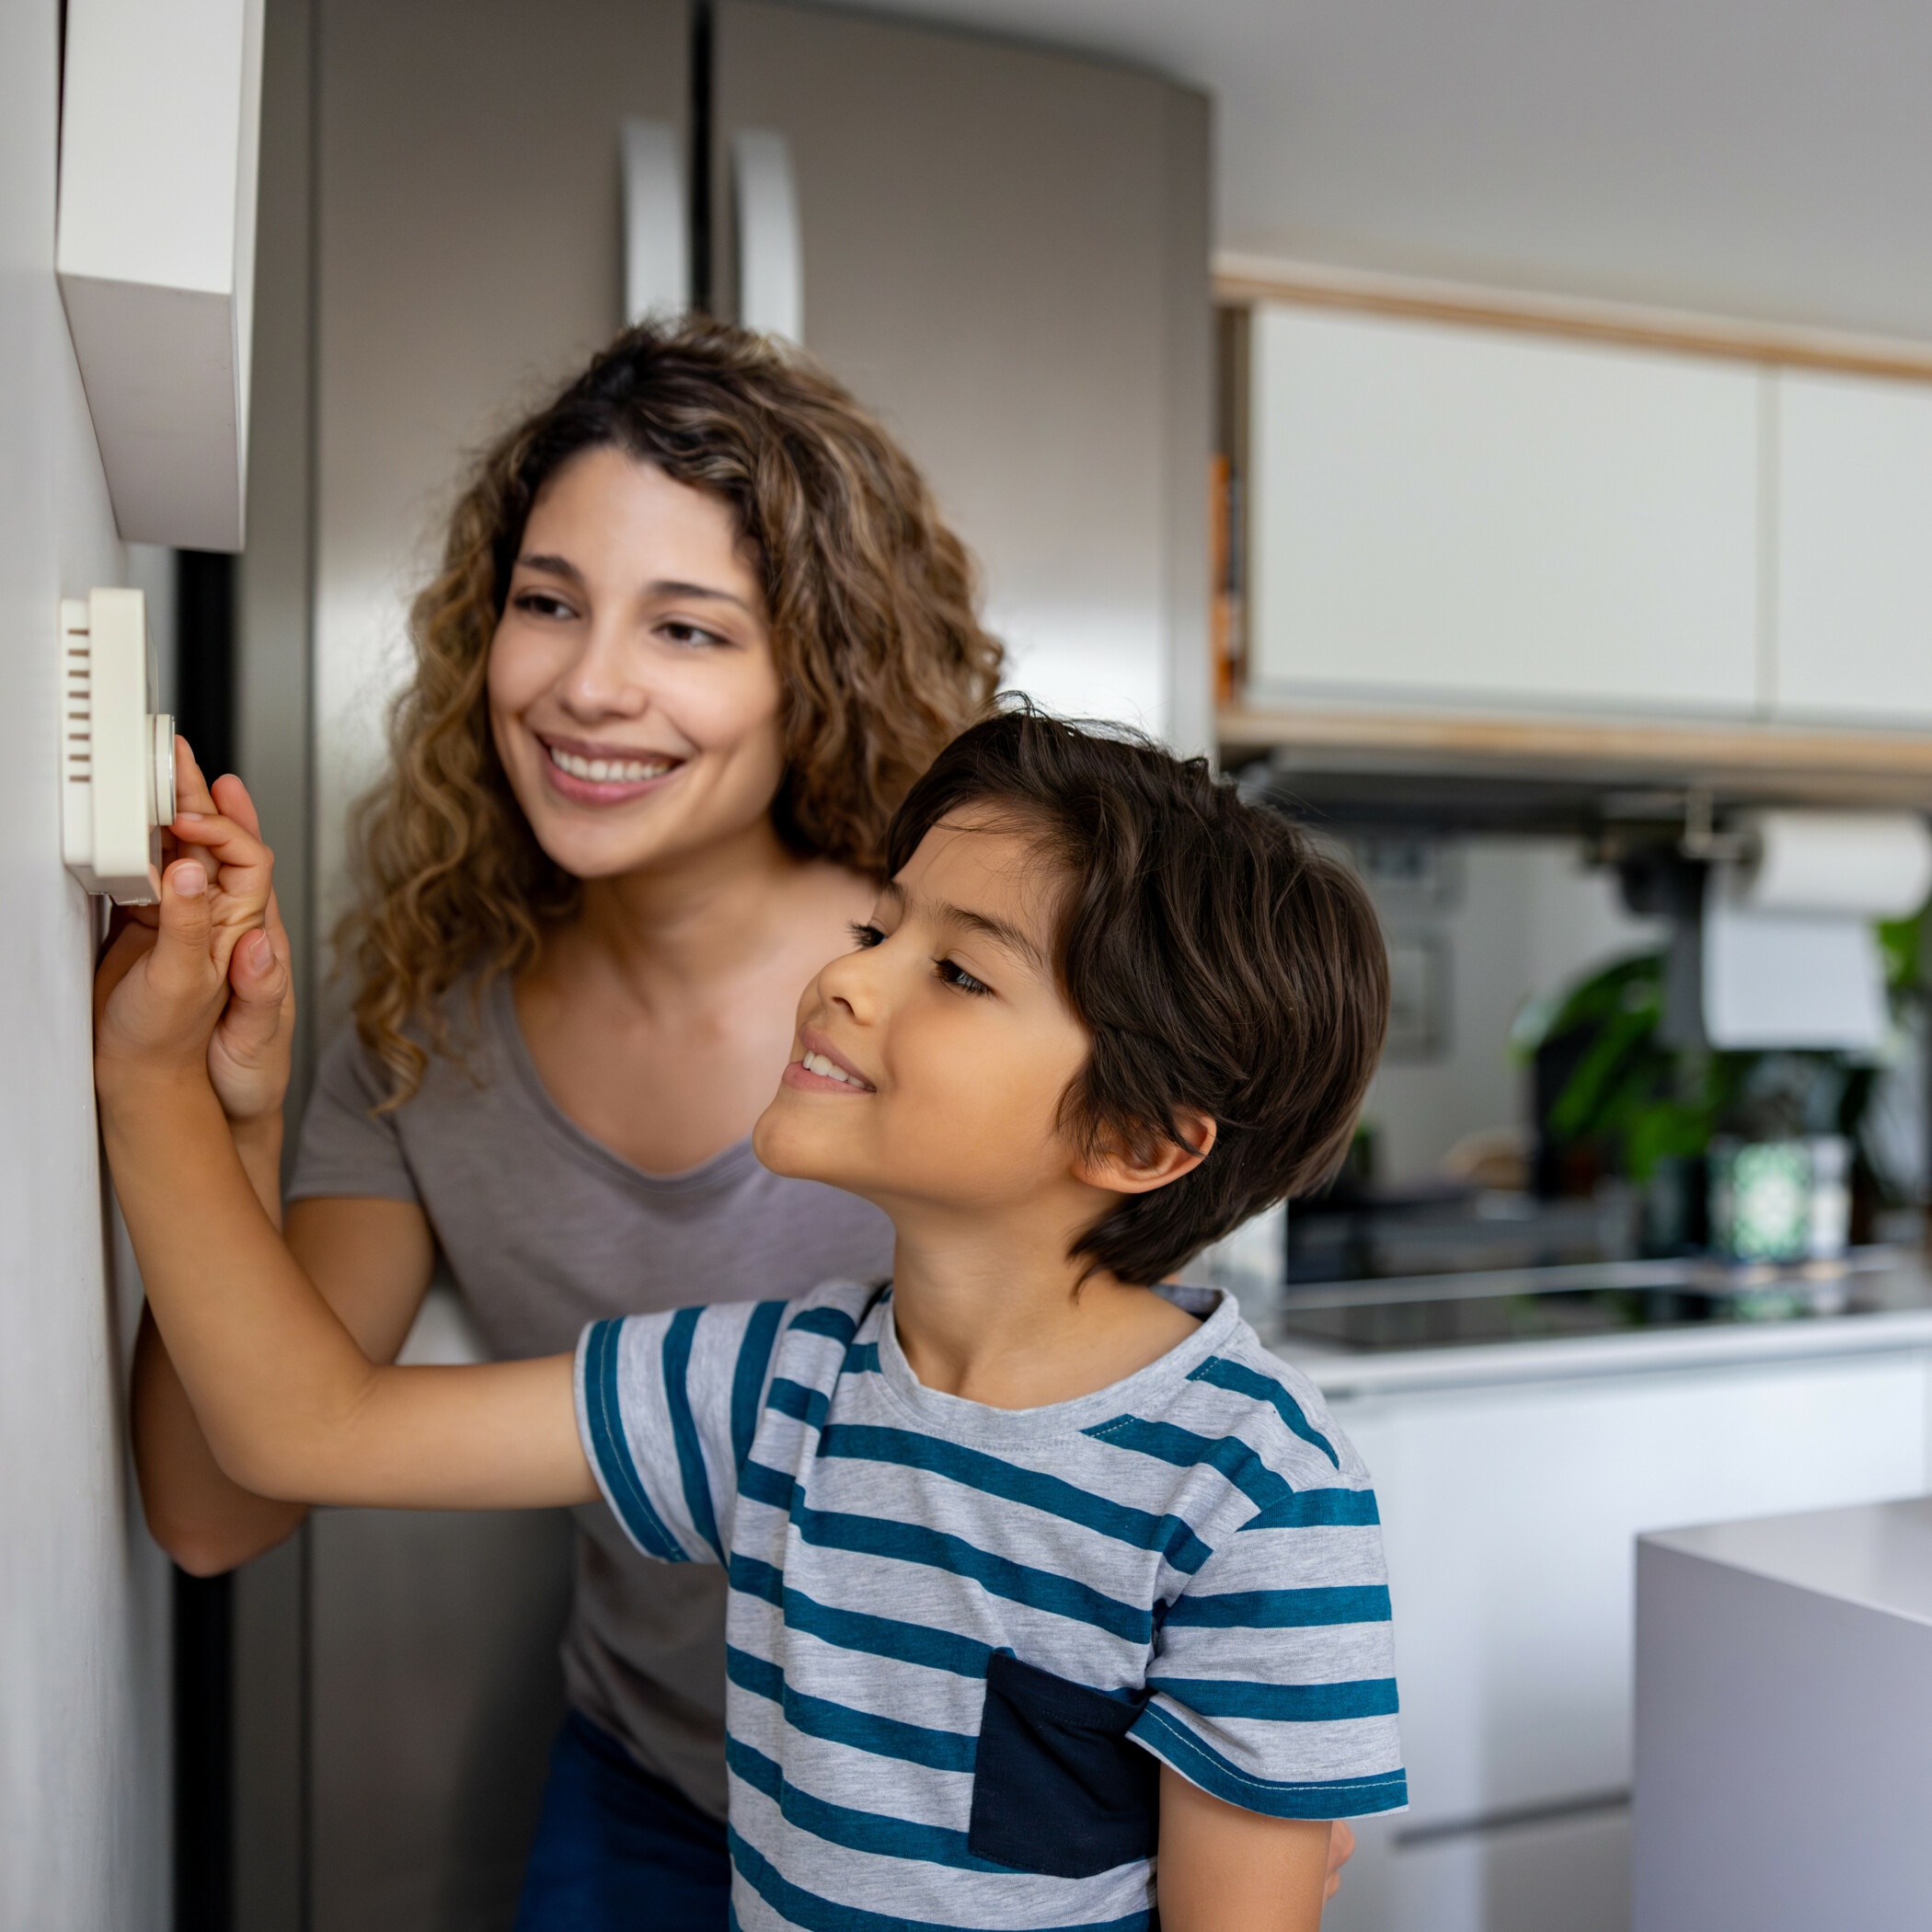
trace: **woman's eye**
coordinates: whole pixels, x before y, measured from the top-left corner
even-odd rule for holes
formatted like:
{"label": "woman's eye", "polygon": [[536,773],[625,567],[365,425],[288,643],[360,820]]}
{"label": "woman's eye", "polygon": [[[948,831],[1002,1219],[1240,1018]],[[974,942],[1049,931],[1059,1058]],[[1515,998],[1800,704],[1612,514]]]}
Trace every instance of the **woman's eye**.
{"label": "woman's eye", "polygon": [[680,622],[667,622],[660,627],[660,634],[673,643],[685,648],[714,647],[721,646],[725,640],[717,635],[698,627]]}
{"label": "woman's eye", "polygon": [[968,994],[983,995],[990,993],[990,988],[950,959],[940,959],[935,962],[937,973],[942,982]]}
{"label": "woman's eye", "polygon": [[886,936],[880,928],[868,922],[854,922],[849,928],[857,949],[869,949],[882,943]]}
{"label": "woman's eye", "polygon": [[515,600],[517,608],[535,616],[548,618],[574,616],[574,610],[567,602],[548,592],[538,591],[522,592]]}

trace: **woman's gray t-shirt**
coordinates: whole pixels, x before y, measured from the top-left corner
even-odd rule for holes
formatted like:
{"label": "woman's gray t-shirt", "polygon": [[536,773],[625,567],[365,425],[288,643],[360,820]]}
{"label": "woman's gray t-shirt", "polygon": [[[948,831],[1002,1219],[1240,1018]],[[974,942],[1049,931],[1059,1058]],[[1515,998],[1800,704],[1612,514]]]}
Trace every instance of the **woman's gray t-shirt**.
{"label": "woman's gray t-shirt", "polygon": [[[688,1173],[656,1177],[634,1167],[569,1121],[546,1093],[521,1034],[509,981],[495,981],[477,1006],[467,982],[444,997],[455,1053],[432,1056],[420,1091],[398,1110],[374,1114],[389,1082],[351,1029],[322,1056],[288,1198],[378,1198],[419,1202],[483,1341],[501,1360],[569,1352],[586,1322],[697,1304],[798,1297],[825,1280],[882,1280],[891,1269],[891,1225],[876,1207],[826,1186],[770,1174],[742,1140]],[[719,1570],[653,1564],[638,1555],[602,1503],[579,1508],[575,1591],[562,1652],[567,1692],[574,1708],[623,1740],[642,1768],[673,1783],[710,1815],[725,1815],[723,1578]]]}

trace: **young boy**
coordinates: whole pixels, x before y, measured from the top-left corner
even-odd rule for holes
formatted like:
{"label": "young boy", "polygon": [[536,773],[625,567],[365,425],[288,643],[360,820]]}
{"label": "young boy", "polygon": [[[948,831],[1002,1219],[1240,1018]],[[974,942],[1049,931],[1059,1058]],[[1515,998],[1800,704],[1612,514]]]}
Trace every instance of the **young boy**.
{"label": "young boy", "polygon": [[729,1750],[734,1919],[743,1928],[1145,1927],[1173,1932],[1308,1932],[1319,1920],[1331,1821],[1403,1805],[1387,1592],[1369,1476],[1307,1381],[1267,1352],[1227,1298],[1152,1286],[1254,1212],[1328,1173],[1344,1148],[1380,1043],[1387,1002],[1382,942],[1360,889],[1281,822],[1152,746],[1013,712],[972,729],[945,752],[899,811],[876,916],[802,995],[793,1055],[753,1142],[767,1167],[859,1192],[891,1214],[898,1240],[891,1284],[829,1283],[798,1302],[716,1306],[591,1326],[572,1357],[456,1369],[372,1367],[285,1250],[239,1167],[204,1067],[232,948],[261,917],[268,855],[236,823],[214,815],[176,828],[213,857],[168,868],[157,931],[129,939],[103,974],[97,1063],[106,1144],[152,1305],[215,1453],[231,1478],[270,1497],[398,1507],[554,1505],[604,1496],[642,1551],[728,1569]]}

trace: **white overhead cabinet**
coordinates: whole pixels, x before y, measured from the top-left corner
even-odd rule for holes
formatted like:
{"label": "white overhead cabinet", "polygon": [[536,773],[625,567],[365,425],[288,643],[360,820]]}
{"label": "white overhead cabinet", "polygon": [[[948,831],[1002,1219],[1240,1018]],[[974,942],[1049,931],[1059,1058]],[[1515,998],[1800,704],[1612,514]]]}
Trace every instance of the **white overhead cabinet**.
{"label": "white overhead cabinet", "polygon": [[264,0],[72,0],[63,12],[64,59],[56,270],[119,532],[123,540],[233,551],[243,546]]}
{"label": "white overhead cabinet", "polygon": [[1785,371],[1778,375],[1776,562],[1777,589],[1773,712],[1795,721],[1829,720],[1910,727],[1932,724],[1932,386],[1878,379]]}
{"label": "white overhead cabinet", "polygon": [[1764,377],[1754,366],[1430,322],[1263,305],[1253,312],[1251,340],[1250,676],[1259,696],[1747,715],[1756,703],[1759,628],[1758,473]]}

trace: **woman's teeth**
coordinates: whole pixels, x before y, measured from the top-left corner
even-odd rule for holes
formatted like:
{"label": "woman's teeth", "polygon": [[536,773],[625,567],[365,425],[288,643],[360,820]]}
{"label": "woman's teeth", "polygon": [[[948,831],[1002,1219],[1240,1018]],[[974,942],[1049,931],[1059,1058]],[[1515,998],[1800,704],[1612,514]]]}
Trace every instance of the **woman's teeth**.
{"label": "woman's teeth", "polygon": [[581,780],[603,783],[639,782],[663,776],[672,769],[675,760],[612,760],[582,757],[552,746],[546,746],[549,757],[558,769]]}
{"label": "woman's teeth", "polygon": [[847,1084],[862,1091],[871,1090],[866,1084],[844,1070],[823,1054],[809,1051],[803,1056],[802,1064],[807,1071]]}

